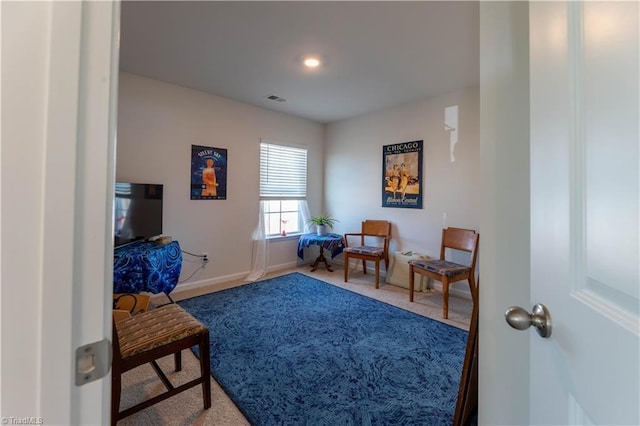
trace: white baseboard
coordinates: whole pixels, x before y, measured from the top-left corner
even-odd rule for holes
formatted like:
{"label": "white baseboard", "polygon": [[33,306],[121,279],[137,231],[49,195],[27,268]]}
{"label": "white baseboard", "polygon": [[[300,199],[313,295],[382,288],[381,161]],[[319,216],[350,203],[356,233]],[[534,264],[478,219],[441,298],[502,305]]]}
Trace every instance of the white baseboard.
{"label": "white baseboard", "polygon": [[[172,298],[180,299],[182,294],[187,293],[191,293],[206,288],[208,292],[217,291],[226,288],[229,282],[241,280],[248,276],[251,271],[244,272],[202,280],[192,282],[180,283],[171,293]],[[267,268],[267,273],[290,269],[301,265],[295,261],[277,265],[273,265]],[[461,288],[450,287],[450,294],[470,300],[472,299],[469,291]],[[157,302],[167,300],[163,294],[152,295],[151,302]],[[431,280],[433,288],[438,291],[442,291],[442,284],[436,280]],[[359,261],[354,269],[353,262],[350,262],[352,266],[350,270],[362,270],[362,265]],[[386,277],[386,270],[380,269],[381,283]],[[331,262],[345,267],[342,259],[336,259]],[[367,266],[367,273],[374,274],[376,268]],[[461,284],[456,285],[461,287]]]}
{"label": "white baseboard", "polygon": [[[247,271],[238,273],[202,280],[178,284],[174,290],[169,294],[174,298],[179,299],[182,294],[206,288],[210,291],[216,291],[225,288],[229,282],[241,280],[249,275],[250,271]],[[278,265],[274,265],[267,268],[267,273],[288,269],[292,268],[296,266],[296,262],[289,262],[287,263]],[[152,296],[152,302],[157,302],[165,300],[167,298],[161,293]]]}

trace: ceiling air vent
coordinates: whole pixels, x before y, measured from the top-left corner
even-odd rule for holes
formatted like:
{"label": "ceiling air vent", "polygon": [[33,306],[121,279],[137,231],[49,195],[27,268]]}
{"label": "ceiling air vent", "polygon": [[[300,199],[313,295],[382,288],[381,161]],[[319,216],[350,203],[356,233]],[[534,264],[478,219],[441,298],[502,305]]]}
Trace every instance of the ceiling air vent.
{"label": "ceiling air vent", "polygon": [[285,99],[273,94],[266,97],[267,99],[279,102],[286,102],[286,99]]}

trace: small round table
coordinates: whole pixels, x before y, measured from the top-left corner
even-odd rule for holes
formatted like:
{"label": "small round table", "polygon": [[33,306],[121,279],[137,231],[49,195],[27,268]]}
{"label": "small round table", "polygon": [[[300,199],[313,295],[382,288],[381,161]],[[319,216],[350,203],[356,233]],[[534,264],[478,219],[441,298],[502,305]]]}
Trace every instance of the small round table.
{"label": "small round table", "polygon": [[301,234],[298,244],[298,257],[303,258],[303,249],[312,245],[318,245],[320,248],[320,253],[311,266],[311,272],[314,272],[318,267],[320,263],[324,263],[328,271],[333,272],[329,263],[324,254],[324,248],[328,249],[331,253],[331,257],[332,259],[343,251],[344,247],[345,247],[342,235],[331,233],[323,235],[318,235],[317,233]]}

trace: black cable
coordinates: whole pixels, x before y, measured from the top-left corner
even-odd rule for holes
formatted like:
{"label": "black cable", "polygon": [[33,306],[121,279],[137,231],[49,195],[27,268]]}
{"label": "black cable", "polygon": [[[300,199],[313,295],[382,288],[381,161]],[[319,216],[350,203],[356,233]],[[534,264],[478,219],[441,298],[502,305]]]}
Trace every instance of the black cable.
{"label": "black cable", "polygon": [[180,250],[184,253],[195,257],[203,258],[207,258],[208,257],[204,255],[200,255],[194,254],[184,250]]}
{"label": "black cable", "polygon": [[[192,260],[183,258],[183,262],[194,263],[200,263],[205,261],[205,259],[206,258],[202,257],[199,259],[194,259]],[[208,262],[209,259],[207,257],[206,261]]]}
{"label": "black cable", "polygon": [[[208,256],[206,255],[198,255],[181,249],[182,252],[188,255],[202,259],[202,265],[198,268],[189,276],[183,280],[178,282],[179,283],[183,283],[189,280],[197,273],[201,270],[204,270],[206,265],[209,261]],[[184,259],[182,259],[188,262],[193,263],[198,262],[196,261],[191,261]]]}
{"label": "black cable", "polygon": [[206,263],[203,264],[203,265],[198,268],[188,277],[181,281],[179,281],[179,283],[183,283],[187,281],[192,278],[195,274],[201,270],[204,270],[205,268]]}

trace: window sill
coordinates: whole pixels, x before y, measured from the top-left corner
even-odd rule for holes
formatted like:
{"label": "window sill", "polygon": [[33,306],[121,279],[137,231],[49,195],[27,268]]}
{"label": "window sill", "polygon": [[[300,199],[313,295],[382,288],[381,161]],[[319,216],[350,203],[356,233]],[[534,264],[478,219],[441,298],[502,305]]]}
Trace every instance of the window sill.
{"label": "window sill", "polygon": [[266,239],[270,242],[283,241],[292,240],[296,240],[303,234],[301,233],[295,233],[291,234],[287,234],[286,236],[277,235],[269,236]]}

